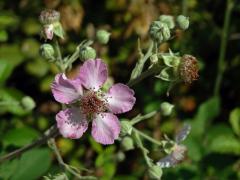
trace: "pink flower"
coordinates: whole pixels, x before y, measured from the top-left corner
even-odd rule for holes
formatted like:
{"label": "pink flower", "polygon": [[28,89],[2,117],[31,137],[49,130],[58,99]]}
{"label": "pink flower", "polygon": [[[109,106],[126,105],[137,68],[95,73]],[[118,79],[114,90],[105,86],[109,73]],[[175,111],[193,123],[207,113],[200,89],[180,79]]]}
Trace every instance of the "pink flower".
{"label": "pink flower", "polygon": [[54,81],[51,86],[53,95],[56,101],[66,104],[68,108],[59,112],[56,116],[57,125],[61,134],[67,138],[76,139],[81,137],[88,127],[88,123],[92,121],[92,129],[91,134],[96,141],[102,144],[113,144],[114,140],[118,138],[120,131],[120,124],[116,114],[124,113],[131,110],[135,102],[134,91],[124,84],[119,83],[112,86],[107,92],[103,92],[101,88],[105,82],[108,76],[107,67],[100,58],[95,60],[88,60],[84,62],[76,79],[72,80],[68,79],[64,74],[57,74]]}

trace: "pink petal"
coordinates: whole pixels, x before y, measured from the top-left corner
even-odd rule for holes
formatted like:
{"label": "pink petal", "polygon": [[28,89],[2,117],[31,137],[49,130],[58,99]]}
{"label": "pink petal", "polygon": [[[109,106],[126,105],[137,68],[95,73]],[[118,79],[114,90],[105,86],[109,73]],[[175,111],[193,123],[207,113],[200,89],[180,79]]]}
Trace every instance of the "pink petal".
{"label": "pink petal", "polygon": [[106,95],[109,110],[115,114],[118,114],[130,111],[135,103],[136,99],[134,96],[134,91],[131,89],[126,85],[119,83],[117,84],[116,84],[111,87]]}
{"label": "pink petal", "polygon": [[92,135],[95,140],[99,143],[104,144],[113,144],[115,139],[117,139],[119,135],[120,131],[120,124],[118,120],[117,116],[111,113],[100,113],[99,115],[98,113],[92,123]]}
{"label": "pink petal", "polygon": [[88,128],[88,124],[86,118],[81,114],[79,109],[75,108],[69,108],[59,112],[56,116],[57,126],[60,132],[65,138],[76,139],[80,138],[87,129]]}
{"label": "pink petal", "polygon": [[89,60],[85,61],[83,65],[81,66],[80,71],[79,77],[81,81],[85,88],[90,89],[92,89],[96,91],[103,85],[106,80],[108,75],[107,68],[106,64],[100,59],[95,59],[97,60]]}
{"label": "pink petal", "polygon": [[46,38],[47,39],[52,40],[53,38],[53,25],[45,25],[44,28],[44,34]]}
{"label": "pink petal", "polygon": [[51,87],[53,95],[56,101],[67,104],[71,103],[77,100],[81,96],[83,92],[80,80],[73,80],[67,79],[65,75],[63,74],[58,74],[55,76],[55,80],[52,84]]}

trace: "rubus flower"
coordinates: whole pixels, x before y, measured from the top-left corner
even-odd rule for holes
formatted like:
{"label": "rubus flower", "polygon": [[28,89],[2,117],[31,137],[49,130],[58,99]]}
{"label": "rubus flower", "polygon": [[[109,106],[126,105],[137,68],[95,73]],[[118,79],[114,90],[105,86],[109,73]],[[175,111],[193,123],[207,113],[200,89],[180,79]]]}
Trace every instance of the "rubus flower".
{"label": "rubus flower", "polygon": [[92,127],[91,134],[96,141],[102,144],[113,144],[114,140],[118,138],[120,131],[120,124],[116,114],[120,114],[131,110],[135,102],[134,91],[126,85],[119,83],[113,85],[107,92],[103,92],[101,88],[107,79],[108,74],[106,65],[100,58],[95,60],[88,60],[84,62],[77,77],[73,80],[69,79],[63,74],[57,74],[54,81],[51,86],[52,92],[55,100],[61,103],[66,104],[67,108],[59,112],[56,116],[57,125],[61,134],[67,138],[75,139],[80,138],[87,129],[89,122],[92,122]]}

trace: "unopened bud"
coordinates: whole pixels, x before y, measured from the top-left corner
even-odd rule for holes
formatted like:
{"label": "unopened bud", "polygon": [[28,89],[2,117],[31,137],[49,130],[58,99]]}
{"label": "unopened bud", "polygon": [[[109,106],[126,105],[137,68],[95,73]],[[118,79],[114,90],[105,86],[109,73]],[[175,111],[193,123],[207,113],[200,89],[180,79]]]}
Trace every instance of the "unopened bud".
{"label": "unopened bud", "polygon": [[164,116],[169,116],[171,114],[174,107],[175,106],[167,102],[163,102],[160,106],[161,111]]}
{"label": "unopened bud", "polygon": [[171,35],[170,32],[170,30],[167,24],[160,21],[154,21],[150,26],[149,32],[150,36],[153,40],[154,41],[158,43],[159,43],[169,40]]}
{"label": "unopened bud", "polygon": [[107,44],[110,38],[110,35],[112,35],[108,32],[104,30],[98,30],[96,34],[96,37],[97,41],[101,43],[102,44]]}
{"label": "unopened bud", "polygon": [[166,23],[168,25],[169,29],[173,29],[175,26],[174,20],[173,16],[169,15],[161,15],[159,18],[160,21]]}
{"label": "unopened bud", "polygon": [[96,57],[96,53],[95,49],[91,48],[93,47],[88,46],[86,47],[84,47],[80,49],[80,52],[79,57],[81,61],[84,61],[90,59],[95,59]]}
{"label": "unopened bud", "polygon": [[124,151],[128,151],[134,149],[134,143],[132,139],[133,138],[126,136],[128,137],[124,137],[122,140],[121,144]]}
{"label": "unopened bud", "polygon": [[27,111],[30,111],[35,108],[36,105],[33,99],[29,96],[24,96],[26,97],[23,97],[20,103],[23,108]]}
{"label": "unopened bud", "polygon": [[161,179],[162,173],[162,168],[160,166],[154,165],[150,167],[149,166],[148,173],[150,178],[153,179]]}
{"label": "unopened bud", "polygon": [[189,25],[189,18],[182,15],[179,15],[176,20],[179,27],[183,30],[184,30],[188,29]]}
{"label": "unopened bud", "polygon": [[40,53],[42,57],[49,60],[53,60],[54,58],[55,51],[54,50],[53,46],[50,44],[44,43],[46,44],[41,45],[40,48]]}
{"label": "unopened bud", "polygon": [[43,10],[40,15],[39,18],[40,22],[44,25],[47,24],[51,24],[59,21],[60,19],[60,13],[58,11],[50,9],[46,9],[48,10]]}
{"label": "unopened bud", "polygon": [[130,135],[131,135],[132,131],[132,126],[130,122],[128,121],[124,121],[126,120],[122,121],[121,122],[121,136]]}

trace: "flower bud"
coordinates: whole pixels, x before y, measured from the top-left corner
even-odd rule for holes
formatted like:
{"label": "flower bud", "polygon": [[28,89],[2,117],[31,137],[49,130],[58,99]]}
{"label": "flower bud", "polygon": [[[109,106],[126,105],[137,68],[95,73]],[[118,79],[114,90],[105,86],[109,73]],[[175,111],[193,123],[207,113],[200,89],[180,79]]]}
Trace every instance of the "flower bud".
{"label": "flower bud", "polygon": [[158,54],[154,54],[150,56],[150,58],[151,64],[154,64],[158,63]]}
{"label": "flower bud", "polygon": [[110,38],[110,35],[112,35],[108,32],[104,30],[98,30],[96,34],[96,37],[97,41],[101,43],[102,44],[107,44]]}
{"label": "flower bud", "polygon": [[26,97],[23,97],[20,103],[23,108],[27,111],[30,111],[35,108],[36,105],[33,99],[29,96],[24,96]]}
{"label": "flower bud", "polygon": [[159,18],[160,21],[167,24],[169,29],[173,29],[175,26],[175,24],[173,16],[169,15],[161,15]]}
{"label": "flower bud", "polygon": [[54,31],[54,26],[51,24],[46,24],[45,26],[44,24],[42,31],[41,30],[41,35],[44,39],[49,40],[47,39],[52,40],[53,39]]}
{"label": "flower bud", "polygon": [[51,44],[48,44],[46,43],[40,46],[40,53],[42,57],[49,60],[53,60],[54,59],[54,55],[55,53],[54,49]]}
{"label": "flower bud", "polygon": [[39,18],[40,21],[42,25],[51,24],[57,22],[60,20],[60,13],[58,11],[50,9],[46,9],[48,10],[43,10],[40,15]]}
{"label": "flower bud", "polygon": [[179,71],[180,79],[184,81],[185,83],[189,83],[189,84],[193,82],[193,81],[198,79],[199,75],[198,74],[199,69],[198,66],[198,62],[196,58],[194,56],[190,55],[184,55],[181,59],[179,67]]}
{"label": "flower bud", "polygon": [[150,167],[149,166],[148,173],[150,178],[153,179],[161,179],[162,173],[162,168],[160,166],[154,165]]}
{"label": "flower bud", "polygon": [[188,29],[189,25],[189,18],[182,15],[179,15],[176,20],[179,27],[183,30],[184,30]]}
{"label": "flower bud", "polygon": [[86,47],[84,47],[80,49],[79,57],[81,61],[84,61],[90,59],[95,59],[96,57],[96,53],[95,49],[91,48],[93,47],[88,46]]}
{"label": "flower bud", "polygon": [[134,143],[132,139],[133,138],[126,136],[128,137],[124,137],[122,140],[121,144],[124,151],[128,151],[134,149]]}
{"label": "flower bud", "polygon": [[121,121],[121,136],[130,135],[131,135],[132,131],[132,126],[130,122],[125,120],[123,121]]}
{"label": "flower bud", "polygon": [[169,116],[171,114],[174,107],[175,106],[167,102],[163,102],[160,106],[161,111],[164,116]]}
{"label": "flower bud", "polygon": [[150,36],[153,40],[154,41],[158,43],[160,43],[166,41],[170,39],[170,30],[167,24],[160,21],[154,21],[150,26],[149,32]]}

